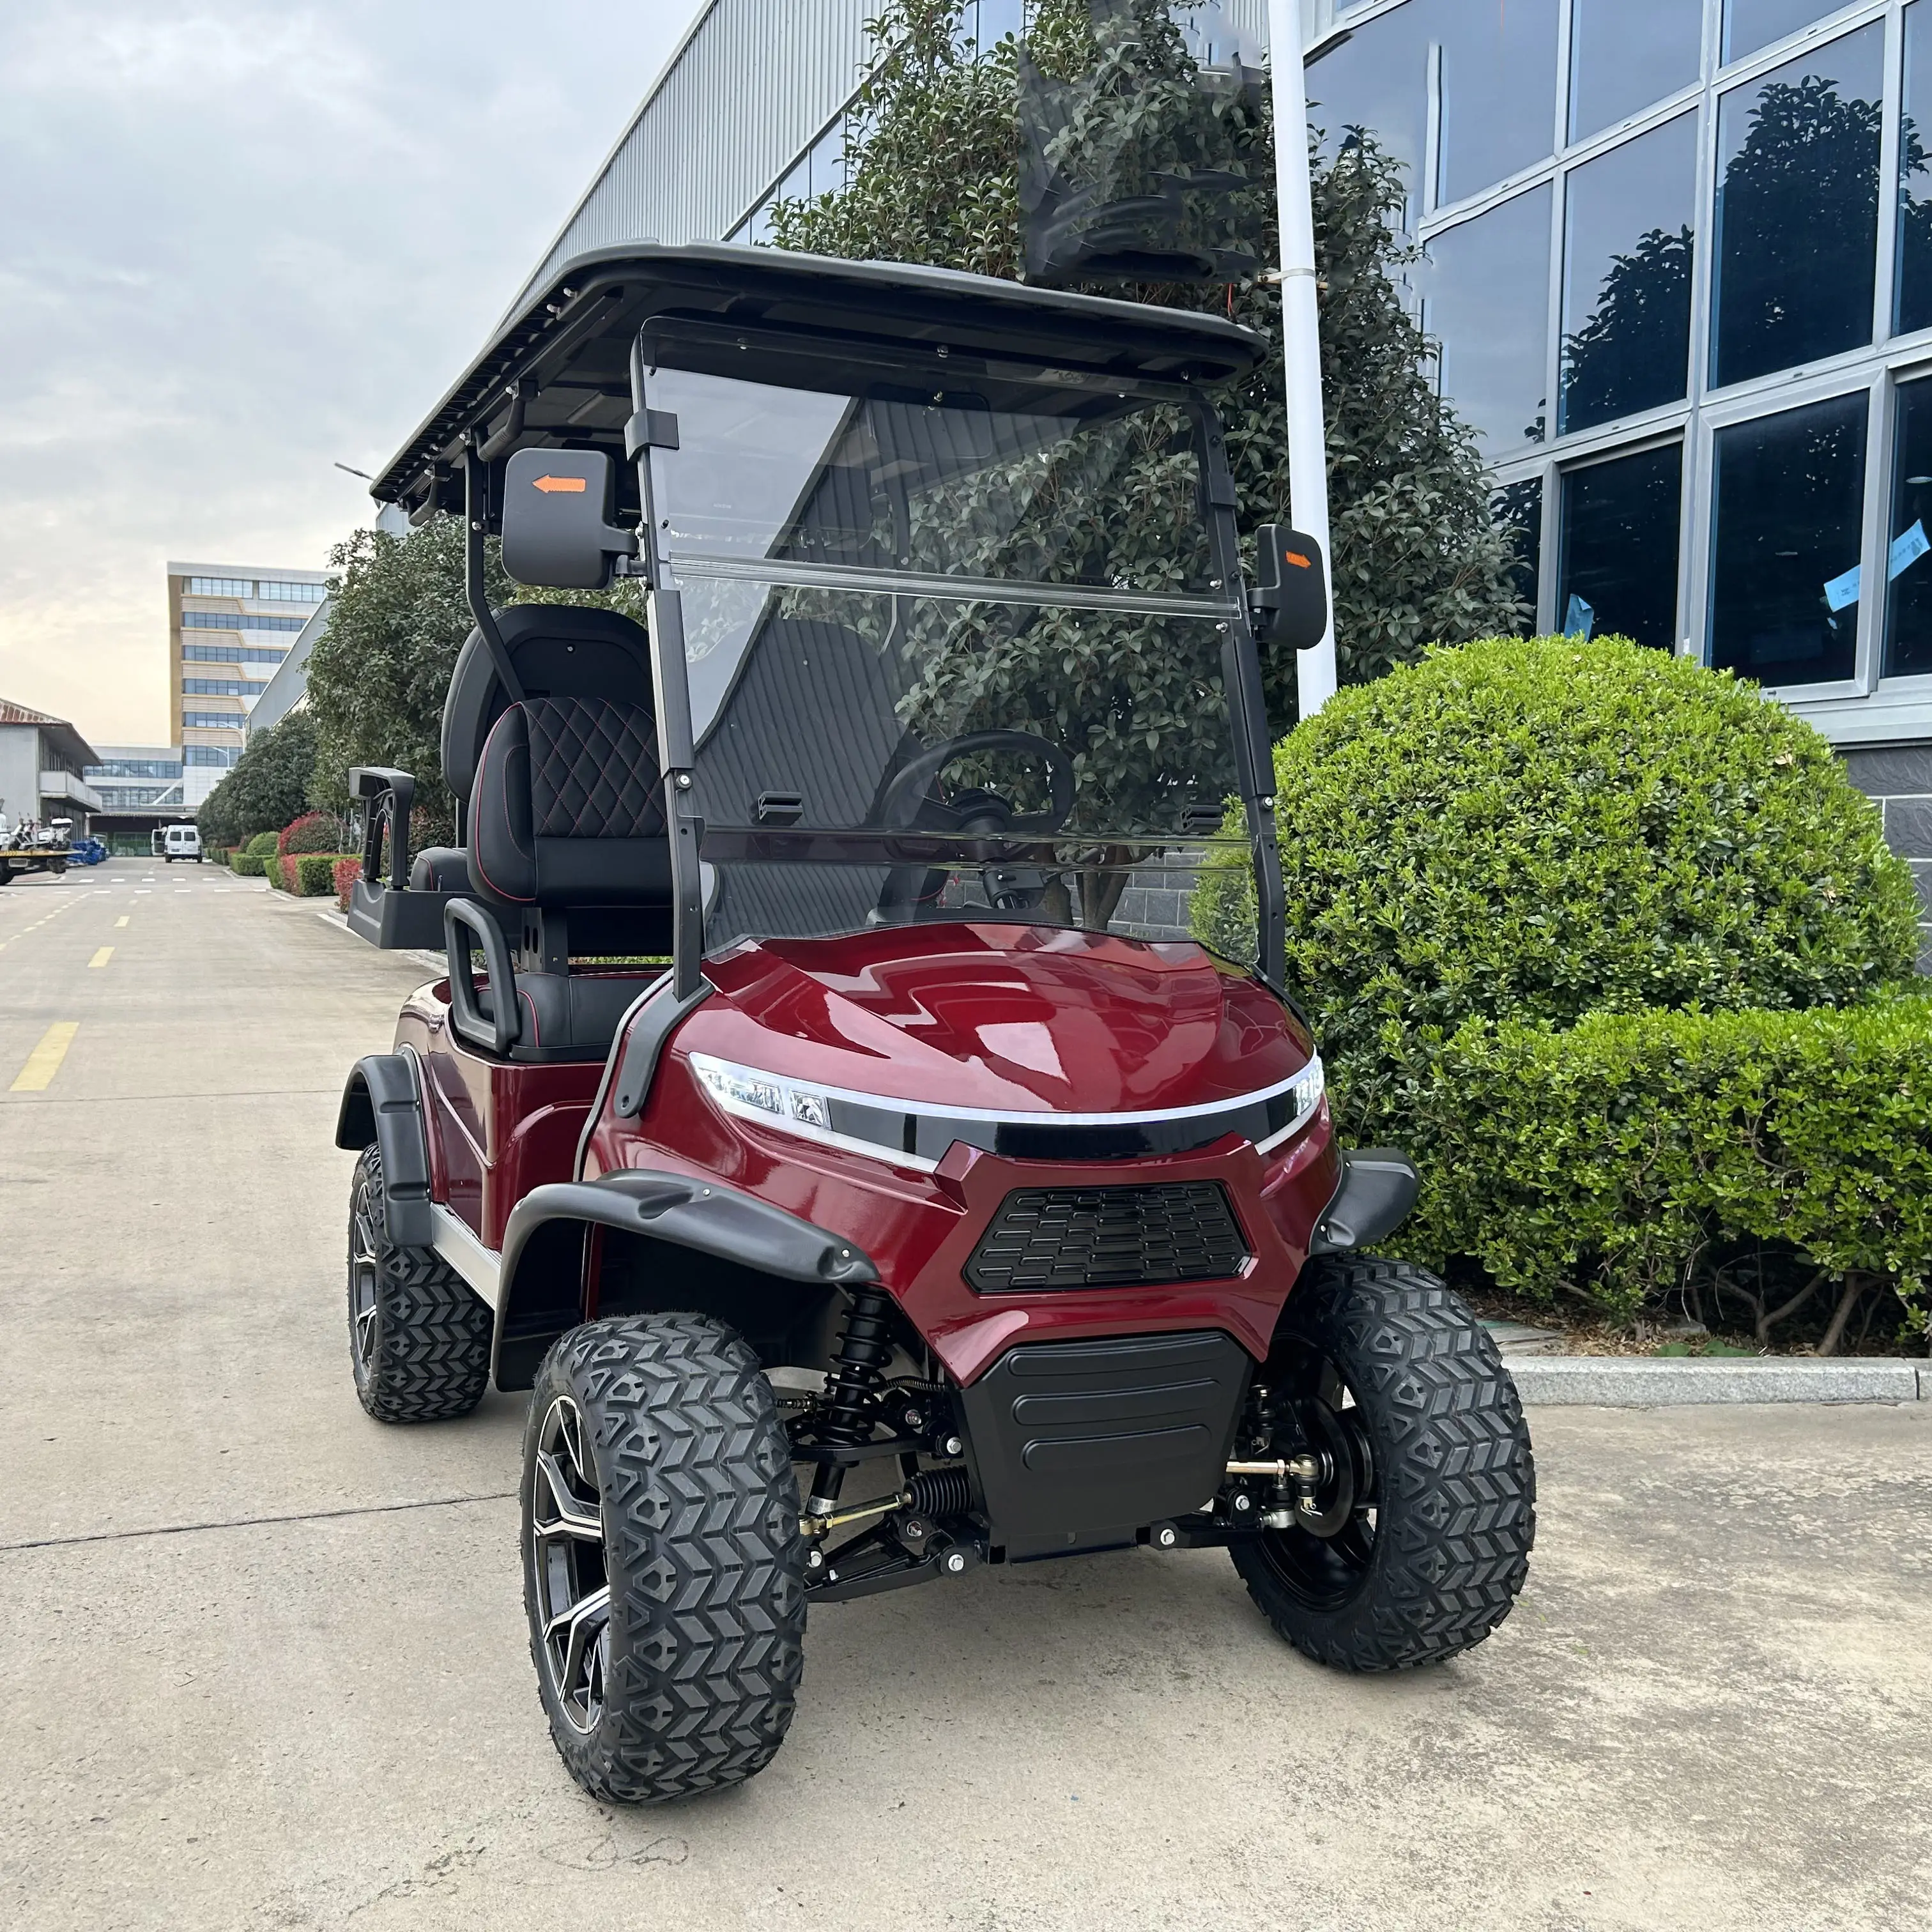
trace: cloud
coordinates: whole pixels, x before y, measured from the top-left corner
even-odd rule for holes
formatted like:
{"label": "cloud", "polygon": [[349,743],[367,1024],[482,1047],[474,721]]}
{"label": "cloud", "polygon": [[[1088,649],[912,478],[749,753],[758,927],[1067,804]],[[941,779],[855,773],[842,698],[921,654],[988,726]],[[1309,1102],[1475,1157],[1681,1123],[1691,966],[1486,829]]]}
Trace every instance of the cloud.
{"label": "cloud", "polygon": [[69,0],[56,8],[0,10],[0,358],[12,387],[0,424],[0,695],[70,717],[95,742],[160,742],[166,731],[164,562],[170,558],[320,568],[330,546],[371,514],[364,486],[331,465],[377,469],[442,394],[536,262],[696,9],[698,0],[338,0],[306,8],[267,0]]}

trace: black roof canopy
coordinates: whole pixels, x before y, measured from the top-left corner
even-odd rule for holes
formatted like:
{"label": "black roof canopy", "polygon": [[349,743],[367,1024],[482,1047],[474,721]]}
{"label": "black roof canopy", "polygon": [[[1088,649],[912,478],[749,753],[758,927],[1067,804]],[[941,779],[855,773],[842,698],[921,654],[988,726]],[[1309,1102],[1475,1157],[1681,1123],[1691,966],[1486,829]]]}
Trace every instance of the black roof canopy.
{"label": "black roof canopy", "polygon": [[856,262],[736,244],[626,244],[577,256],[500,332],[371,486],[379,500],[459,509],[464,439],[495,440],[488,454],[500,460],[518,447],[601,446],[621,452],[631,405],[629,361],[632,345],[647,322],[730,352],[731,367],[804,386],[839,388],[868,361],[923,363],[946,355],[953,377],[1035,381],[1047,370],[1072,386],[1210,386],[1248,373],[1265,350],[1262,337],[1228,320],[1199,312],[1060,292],[958,272],[897,263]]}

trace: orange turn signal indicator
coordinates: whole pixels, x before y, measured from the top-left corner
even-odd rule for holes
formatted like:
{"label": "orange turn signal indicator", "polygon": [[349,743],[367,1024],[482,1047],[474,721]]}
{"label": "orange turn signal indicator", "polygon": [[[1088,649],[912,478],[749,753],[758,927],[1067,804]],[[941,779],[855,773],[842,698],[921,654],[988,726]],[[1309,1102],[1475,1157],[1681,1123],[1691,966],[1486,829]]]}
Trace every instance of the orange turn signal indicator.
{"label": "orange turn signal indicator", "polygon": [[546,475],[533,479],[533,488],[548,494],[559,491],[581,494],[586,488],[586,480],[580,477],[566,477]]}
{"label": "orange turn signal indicator", "polygon": [[1311,558],[1303,554],[1290,550],[1283,553],[1283,559],[1286,562],[1304,569],[1313,568]]}

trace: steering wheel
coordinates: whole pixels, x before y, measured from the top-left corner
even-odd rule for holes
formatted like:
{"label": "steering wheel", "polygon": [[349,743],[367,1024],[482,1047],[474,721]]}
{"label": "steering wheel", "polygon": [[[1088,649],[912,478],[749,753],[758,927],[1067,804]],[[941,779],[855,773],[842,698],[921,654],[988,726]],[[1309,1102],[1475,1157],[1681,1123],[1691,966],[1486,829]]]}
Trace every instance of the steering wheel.
{"label": "steering wheel", "polygon": [[[1071,815],[1076,800],[1076,775],[1071,760],[1064,751],[1037,735],[1018,730],[996,729],[973,732],[944,741],[915,756],[890,782],[876,808],[876,820],[886,826],[1040,836],[1056,832]],[[934,781],[946,767],[964,758],[995,752],[1030,754],[1042,759],[1048,767],[1050,806],[1046,812],[1016,816],[997,794],[977,788],[959,794],[950,802],[926,796]]]}

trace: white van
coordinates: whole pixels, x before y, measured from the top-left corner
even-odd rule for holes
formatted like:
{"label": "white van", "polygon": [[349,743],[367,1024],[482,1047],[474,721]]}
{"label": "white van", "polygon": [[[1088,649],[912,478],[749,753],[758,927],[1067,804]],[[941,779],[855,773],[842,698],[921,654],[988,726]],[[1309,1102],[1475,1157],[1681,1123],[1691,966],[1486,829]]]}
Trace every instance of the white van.
{"label": "white van", "polygon": [[164,852],[166,862],[172,863],[177,858],[202,862],[202,850],[198,829],[194,824],[177,824],[166,827]]}

